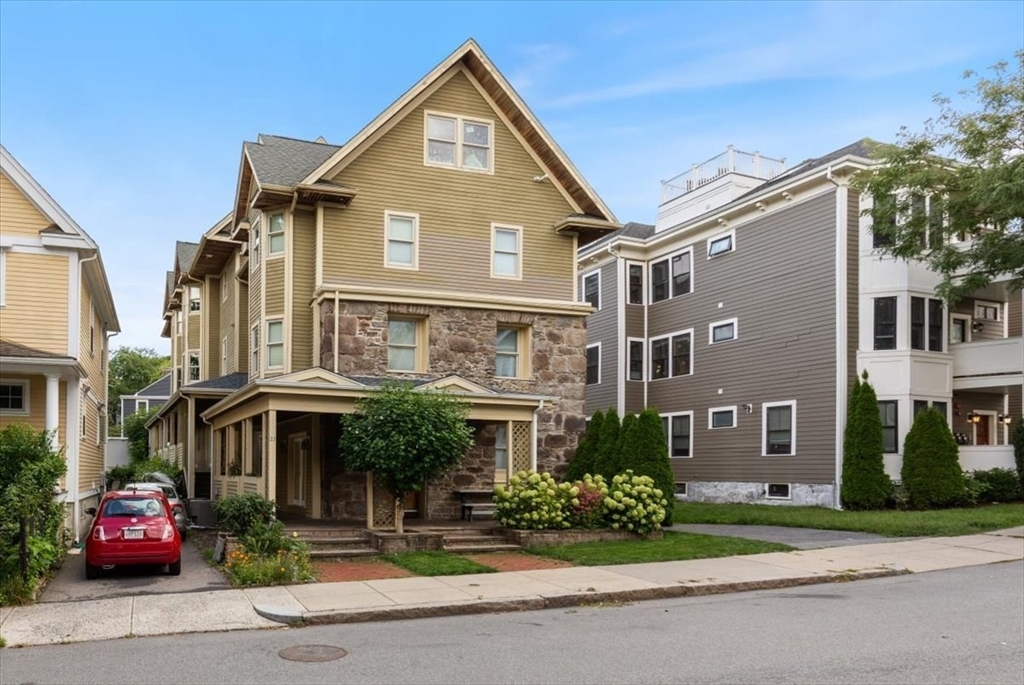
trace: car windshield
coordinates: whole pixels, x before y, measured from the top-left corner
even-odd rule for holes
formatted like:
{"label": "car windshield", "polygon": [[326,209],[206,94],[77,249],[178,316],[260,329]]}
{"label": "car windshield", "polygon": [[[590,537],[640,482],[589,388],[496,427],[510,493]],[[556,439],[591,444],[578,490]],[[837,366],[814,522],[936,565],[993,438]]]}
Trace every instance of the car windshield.
{"label": "car windshield", "polygon": [[175,489],[171,486],[160,486],[163,492],[168,499],[176,499],[176,494]]}
{"label": "car windshield", "polygon": [[108,501],[101,516],[110,517],[158,517],[166,515],[159,499],[141,496],[133,498],[119,498]]}

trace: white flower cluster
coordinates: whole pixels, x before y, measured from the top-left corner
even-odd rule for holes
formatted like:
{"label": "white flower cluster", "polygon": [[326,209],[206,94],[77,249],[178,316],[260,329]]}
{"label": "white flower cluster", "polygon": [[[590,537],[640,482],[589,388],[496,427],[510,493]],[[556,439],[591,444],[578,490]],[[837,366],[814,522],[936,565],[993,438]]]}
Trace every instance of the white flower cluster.
{"label": "white flower cluster", "polygon": [[632,470],[628,470],[623,474],[614,476],[604,502],[613,529],[622,529],[641,534],[645,534],[657,528],[665,518],[668,502],[660,489],[654,487],[654,480],[647,476],[634,476]]}

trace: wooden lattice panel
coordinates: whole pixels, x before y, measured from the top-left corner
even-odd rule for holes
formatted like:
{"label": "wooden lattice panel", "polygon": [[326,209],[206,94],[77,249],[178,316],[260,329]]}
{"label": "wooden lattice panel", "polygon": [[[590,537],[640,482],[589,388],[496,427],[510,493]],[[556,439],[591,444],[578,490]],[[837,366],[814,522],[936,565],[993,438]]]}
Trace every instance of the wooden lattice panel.
{"label": "wooden lattice panel", "polygon": [[512,427],[512,436],[511,445],[512,463],[513,473],[533,468],[531,443],[532,435],[532,426],[530,422],[513,422]]}
{"label": "wooden lattice panel", "polygon": [[373,528],[385,528],[394,527],[395,523],[394,512],[394,497],[380,479],[375,475],[373,479]]}

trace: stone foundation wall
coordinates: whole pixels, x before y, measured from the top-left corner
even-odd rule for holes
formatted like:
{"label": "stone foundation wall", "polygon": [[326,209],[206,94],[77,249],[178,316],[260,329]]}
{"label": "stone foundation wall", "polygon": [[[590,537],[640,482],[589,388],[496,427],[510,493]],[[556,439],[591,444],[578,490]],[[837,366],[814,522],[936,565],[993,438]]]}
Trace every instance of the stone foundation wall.
{"label": "stone foundation wall", "polygon": [[324,500],[322,508],[322,515],[324,519],[343,521],[366,521],[366,482],[367,478],[365,472],[335,472],[329,476],[328,488],[323,492]]}
{"label": "stone foundation wall", "polygon": [[495,459],[494,451],[495,441],[495,424],[474,423],[475,433],[475,443],[468,451],[460,465],[437,481],[428,485],[427,502],[427,518],[456,519],[461,517],[461,503],[454,491],[462,489],[488,489],[494,487]]}
{"label": "stone foundation wall", "polygon": [[676,495],[680,501],[735,503],[748,503],[803,506],[821,506],[830,508],[834,506],[834,487],[830,484],[790,484],[790,499],[768,499],[767,494],[767,487],[766,483],[750,482],[687,482],[687,496]]}

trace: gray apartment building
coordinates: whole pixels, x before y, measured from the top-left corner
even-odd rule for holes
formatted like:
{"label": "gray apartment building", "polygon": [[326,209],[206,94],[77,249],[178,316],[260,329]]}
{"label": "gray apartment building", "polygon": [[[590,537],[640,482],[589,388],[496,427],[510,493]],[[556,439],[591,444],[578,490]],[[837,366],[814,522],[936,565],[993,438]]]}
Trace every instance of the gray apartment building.
{"label": "gray apartment building", "polygon": [[887,472],[898,479],[903,441],[915,413],[931,405],[945,413],[961,445],[961,460],[965,470],[1013,465],[1010,425],[1021,416],[1024,352],[1021,342],[1021,292],[1010,292],[1002,278],[949,311],[933,292],[940,279],[921,265],[894,260],[877,251],[864,210],[871,204],[849,186],[855,173],[872,165],[870,141],[861,141],[787,169],[783,160],[731,149],[663,184],[656,225],[630,224],[579,252],[579,295],[596,309],[588,320],[586,415],[615,406],[620,413],[654,407],[662,414],[679,499],[838,506],[847,393],[857,373],[867,370],[878,395],[885,436]]}

